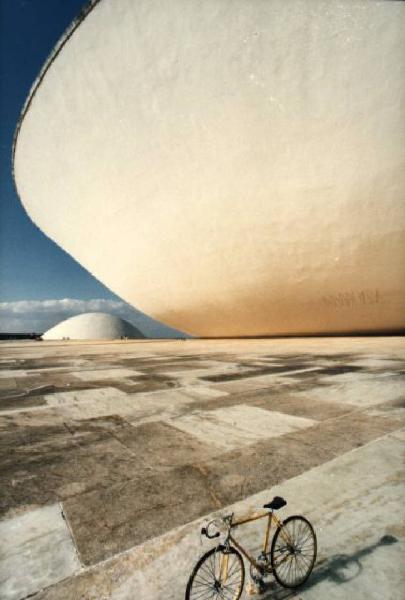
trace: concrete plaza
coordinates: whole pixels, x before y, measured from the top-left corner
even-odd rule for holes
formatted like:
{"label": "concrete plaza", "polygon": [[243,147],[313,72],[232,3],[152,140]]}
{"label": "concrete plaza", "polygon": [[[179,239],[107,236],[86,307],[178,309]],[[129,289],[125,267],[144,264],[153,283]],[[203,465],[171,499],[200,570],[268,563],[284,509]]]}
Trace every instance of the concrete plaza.
{"label": "concrete plaza", "polygon": [[[309,582],[293,594],[269,581],[262,598],[402,600],[405,595],[405,581],[401,573],[405,555],[404,451],[405,445],[405,345],[402,337],[300,338],[296,339],[126,341],[105,343],[79,342],[2,342],[0,349],[0,599],[19,600],[30,596],[37,600],[175,600],[184,598],[185,586],[193,564],[210,545],[199,538],[201,523],[214,514],[254,512],[278,493],[289,502],[280,515],[303,513],[313,522],[318,538],[318,560]],[[248,547],[258,552],[261,541],[258,522],[239,534]]]}

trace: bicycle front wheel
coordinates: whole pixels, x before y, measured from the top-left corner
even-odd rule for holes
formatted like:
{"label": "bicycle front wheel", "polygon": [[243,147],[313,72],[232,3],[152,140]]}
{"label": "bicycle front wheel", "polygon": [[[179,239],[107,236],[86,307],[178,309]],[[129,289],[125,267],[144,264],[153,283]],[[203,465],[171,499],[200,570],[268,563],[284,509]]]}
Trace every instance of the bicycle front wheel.
{"label": "bicycle front wheel", "polygon": [[271,565],[275,578],[280,585],[289,588],[294,588],[303,584],[308,578],[313,568],[316,559],[317,549],[317,542],[315,533],[311,524],[305,517],[299,516],[289,516],[281,525],[277,530],[272,541],[271,552]]}
{"label": "bicycle front wheel", "polygon": [[222,547],[217,547],[212,549],[202,556],[195,566],[187,584],[185,600],[238,600],[242,593],[245,575],[244,563],[241,555],[235,548],[231,547],[227,551]]}

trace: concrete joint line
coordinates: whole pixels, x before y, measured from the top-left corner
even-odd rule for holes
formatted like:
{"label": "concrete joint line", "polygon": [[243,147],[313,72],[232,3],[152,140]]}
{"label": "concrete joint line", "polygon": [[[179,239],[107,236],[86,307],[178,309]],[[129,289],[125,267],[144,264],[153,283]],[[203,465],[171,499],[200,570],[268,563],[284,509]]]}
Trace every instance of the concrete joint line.
{"label": "concrete joint line", "polygon": [[78,548],[76,542],[70,522],[67,515],[64,510],[62,502],[58,502],[61,512],[61,514],[65,522],[71,538],[73,546],[79,562],[81,566],[81,569],[80,571],[81,573],[84,567],[83,563],[81,559],[80,553]]}

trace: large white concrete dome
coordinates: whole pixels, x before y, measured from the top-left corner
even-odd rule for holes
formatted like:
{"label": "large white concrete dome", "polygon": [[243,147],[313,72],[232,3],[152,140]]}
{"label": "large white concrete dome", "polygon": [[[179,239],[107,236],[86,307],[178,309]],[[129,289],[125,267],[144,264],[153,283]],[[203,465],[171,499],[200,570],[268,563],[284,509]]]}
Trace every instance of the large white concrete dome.
{"label": "large white concrete dome", "polygon": [[43,335],[43,339],[48,340],[59,340],[63,339],[78,340],[99,340],[129,338],[130,339],[145,338],[141,332],[128,322],[116,316],[105,313],[84,313],[72,317],[63,321],[50,329]]}
{"label": "large white concrete dome", "polygon": [[14,172],[19,195],[31,219],[50,237],[121,298],[164,323],[193,334],[211,336],[397,331],[405,326],[405,155],[404,2],[359,0],[95,0],[86,16],[69,30],[42,71],[25,107],[15,141]]}

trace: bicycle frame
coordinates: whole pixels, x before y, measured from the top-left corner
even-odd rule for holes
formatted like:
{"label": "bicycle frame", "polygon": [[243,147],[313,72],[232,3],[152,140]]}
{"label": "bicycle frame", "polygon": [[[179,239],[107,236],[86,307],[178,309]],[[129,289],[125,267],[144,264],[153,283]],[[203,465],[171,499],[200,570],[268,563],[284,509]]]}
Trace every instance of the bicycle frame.
{"label": "bicycle frame", "polygon": [[[242,525],[266,518],[268,519],[263,543],[262,556],[268,555],[269,547],[270,533],[273,521],[277,527],[281,527],[281,534],[287,543],[291,542],[287,533],[283,529],[281,520],[271,511],[254,515],[250,517],[235,521],[235,522],[230,521],[227,538],[225,544],[229,541],[233,544],[254,567],[260,571],[263,567],[234,537],[231,533],[231,530]],[[222,575],[225,582],[227,578],[228,562],[224,556],[224,562],[221,568]]]}
{"label": "bicycle frame", "polygon": [[[186,591],[186,600],[201,600],[210,597],[236,600],[240,598],[244,587],[246,567],[246,560],[249,564],[248,573],[250,577],[249,592],[261,591],[265,589],[268,575],[272,576],[278,584],[286,588],[295,588],[305,583],[312,571],[316,560],[317,550],[316,534],[309,520],[301,515],[291,515],[282,520],[273,512],[286,505],[286,501],[282,497],[275,496],[272,502],[262,507],[270,510],[234,518],[234,513],[225,515],[217,514],[201,530],[201,535],[205,535],[210,540],[221,538],[219,542],[202,555],[196,564],[188,580]],[[262,551],[256,559],[253,555],[259,550],[256,545],[249,552],[235,536],[234,529],[246,525],[262,519],[266,519]],[[277,529],[272,532],[273,522]]]}

